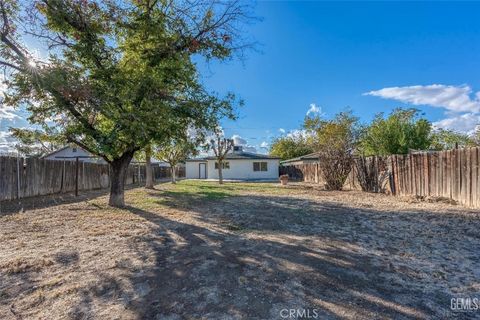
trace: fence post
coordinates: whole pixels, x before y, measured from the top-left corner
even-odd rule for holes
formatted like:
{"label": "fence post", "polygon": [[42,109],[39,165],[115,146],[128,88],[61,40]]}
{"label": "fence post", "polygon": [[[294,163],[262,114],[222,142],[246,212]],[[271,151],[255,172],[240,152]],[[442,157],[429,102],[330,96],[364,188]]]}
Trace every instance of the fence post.
{"label": "fence post", "polygon": [[397,195],[395,181],[396,183],[395,164],[394,158],[396,158],[396,155],[392,155],[390,156],[391,164],[391,171],[389,177],[390,187],[392,194],[393,195]]}
{"label": "fence post", "polygon": [[75,175],[75,196],[78,197],[79,178],[79,157],[76,157]]}
{"label": "fence post", "polygon": [[62,174],[61,183],[60,189],[60,193],[63,193],[64,189],[65,172],[65,160],[63,160]]}
{"label": "fence post", "polygon": [[17,155],[17,199],[20,199],[20,171],[19,158]]}

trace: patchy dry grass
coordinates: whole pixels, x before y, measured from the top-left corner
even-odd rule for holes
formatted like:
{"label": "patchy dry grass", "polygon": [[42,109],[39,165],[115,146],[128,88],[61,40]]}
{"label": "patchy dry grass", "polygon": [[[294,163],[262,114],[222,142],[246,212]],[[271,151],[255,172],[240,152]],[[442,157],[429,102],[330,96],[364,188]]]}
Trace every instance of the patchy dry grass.
{"label": "patchy dry grass", "polygon": [[367,319],[378,318],[469,318],[479,314],[450,313],[450,297],[480,297],[480,228],[479,213],[443,203],[431,203],[352,191],[344,192],[323,191],[315,185],[291,184],[286,187],[268,183],[227,183],[223,185],[202,181],[182,181],[176,185],[162,184],[155,190],[134,189],[127,192],[127,208],[116,210],[105,205],[106,197],[98,193],[90,193],[77,202],[67,197],[28,204],[38,209],[0,216],[0,319],[279,319],[282,308],[315,308],[321,318]]}

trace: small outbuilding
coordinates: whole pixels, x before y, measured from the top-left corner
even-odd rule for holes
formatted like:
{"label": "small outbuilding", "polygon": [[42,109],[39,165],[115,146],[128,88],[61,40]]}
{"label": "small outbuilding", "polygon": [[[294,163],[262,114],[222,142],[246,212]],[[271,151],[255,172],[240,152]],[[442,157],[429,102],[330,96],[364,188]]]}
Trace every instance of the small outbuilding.
{"label": "small outbuilding", "polygon": [[86,162],[99,163],[105,164],[106,162],[102,158],[94,156],[94,155],[82,148],[74,145],[68,145],[64,147],[50,153],[42,157],[43,159],[50,160],[71,161],[75,161],[78,156],[80,161]]}
{"label": "small outbuilding", "polygon": [[[244,152],[241,146],[234,146],[233,151],[227,154],[223,164],[223,178],[229,180],[276,180],[279,176],[279,166],[280,158],[263,154]],[[203,158],[191,159],[186,160],[186,179],[218,179],[218,163],[216,157],[212,156]]]}
{"label": "small outbuilding", "polygon": [[317,164],[319,161],[319,157],[318,153],[313,153],[309,154],[294,158],[282,161],[279,163],[283,166],[291,166],[309,164]]}

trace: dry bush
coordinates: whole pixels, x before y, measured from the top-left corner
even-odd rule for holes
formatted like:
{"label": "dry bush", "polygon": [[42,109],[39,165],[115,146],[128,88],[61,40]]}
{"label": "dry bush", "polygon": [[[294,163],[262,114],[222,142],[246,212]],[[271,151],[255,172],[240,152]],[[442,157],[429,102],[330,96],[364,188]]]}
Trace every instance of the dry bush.
{"label": "dry bush", "polygon": [[319,164],[323,178],[326,183],[325,187],[329,190],[342,190],[344,184],[351,170],[354,160],[353,155],[357,145],[360,132],[360,128],[358,124],[358,119],[349,112],[341,112],[335,116],[332,120],[325,120],[317,116],[305,119],[305,128],[312,133],[312,139],[319,156]]}
{"label": "dry bush", "polygon": [[390,176],[390,171],[387,164],[387,158],[377,157],[374,156],[370,157],[359,157],[355,159],[354,163],[356,170],[355,169],[356,176],[363,191],[370,192],[376,192],[385,193],[387,190],[387,186]]}

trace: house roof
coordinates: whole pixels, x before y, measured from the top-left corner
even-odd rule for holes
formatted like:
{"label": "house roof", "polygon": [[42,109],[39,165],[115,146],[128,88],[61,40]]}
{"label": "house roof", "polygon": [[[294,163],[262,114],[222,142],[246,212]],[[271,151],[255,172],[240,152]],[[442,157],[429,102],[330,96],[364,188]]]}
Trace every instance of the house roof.
{"label": "house roof", "polygon": [[57,153],[69,148],[71,146],[65,146],[61,148],[51,152],[41,157],[42,158],[46,158],[51,156]]}
{"label": "house roof", "polygon": [[285,163],[295,162],[305,160],[318,160],[318,153],[313,153],[309,154],[294,158],[281,161],[282,164]]}
{"label": "house roof", "polygon": [[[263,154],[259,154],[246,152],[235,152],[233,153],[228,153],[225,158],[225,160],[241,160],[245,159],[260,160],[270,160],[281,159],[278,157]],[[199,161],[216,160],[216,156],[208,156],[210,157],[191,159],[186,160],[188,161]]]}

